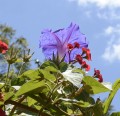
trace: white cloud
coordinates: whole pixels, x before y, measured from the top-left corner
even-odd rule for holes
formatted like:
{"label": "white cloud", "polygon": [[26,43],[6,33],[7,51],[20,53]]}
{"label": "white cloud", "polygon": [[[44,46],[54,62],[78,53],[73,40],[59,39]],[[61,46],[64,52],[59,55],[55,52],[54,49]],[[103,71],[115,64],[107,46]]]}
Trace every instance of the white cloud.
{"label": "white cloud", "polygon": [[120,60],[120,43],[118,44],[114,44],[110,46],[106,46],[108,47],[106,48],[104,54],[102,56],[104,59],[112,63],[113,62],[116,60]]}
{"label": "white cloud", "polygon": [[89,18],[91,17],[92,13],[92,12],[88,10],[89,11],[85,11],[85,15]]}
{"label": "white cloud", "polygon": [[97,7],[102,8],[108,7],[113,8],[115,8],[120,7],[120,0],[68,0],[71,1],[75,1],[80,5],[84,5],[95,4]]}
{"label": "white cloud", "polygon": [[104,35],[108,35],[106,36],[110,38],[110,40],[108,42],[107,46],[102,56],[104,59],[110,62],[112,62],[116,60],[120,60],[120,25],[116,25],[115,27],[111,26],[107,27],[104,32],[106,34]]}
{"label": "white cloud", "polygon": [[120,24],[117,24],[115,27],[111,26],[107,27],[104,31],[106,35],[114,35],[112,34],[120,35]]}
{"label": "white cloud", "polygon": [[89,6],[93,6],[97,7],[97,9],[93,9],[90,7],[89,10],[93,12],[96,11],[96,14],[98,18],[105,19],[113,20],[116,19],[120,19],[120,12],[118,12],[120,9],[120,0],[67,0],[71,2],[76,2],[80,7],[84,7],[88,9]]}
{"label": "white cloud", "polygon": [[108,20],[108,19],[111,20],[118,19],[116,20],[120,19],[120,13],[118,11],[117,13],[115,9],[106,9],[108,10],[99,11],[97,12],[97,16],[98,18]]}

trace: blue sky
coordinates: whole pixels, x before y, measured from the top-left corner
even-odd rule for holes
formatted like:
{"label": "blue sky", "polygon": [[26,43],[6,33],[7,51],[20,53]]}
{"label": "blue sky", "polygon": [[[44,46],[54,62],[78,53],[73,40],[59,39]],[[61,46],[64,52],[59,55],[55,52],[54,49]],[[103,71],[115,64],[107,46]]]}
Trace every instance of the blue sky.
{"label": "blue sky", "polygon": [[[104,79],[104,81],[108,81],[113,83],[116,79],[120,77],[120,22],[120,1],[118,0],[9,0],[0,0],[0,23],[9,25],[9,26],[13,27],[16,31],[16,37],[21,36],[23,36],[27,38],[29,45],[30,49],[35,52],[33,59],[38,59],[43,62],[44,57],[41,51],[41,49],[39,49],[39,40],[41,32],[43,29],[47,28],[55,30],[61,28],[68,27],[71,22],[75,22],[76,23],[80,26],[81,32],[85,34],[89,43],[89,47],[91,51],[92,55],[92,60],[89,64],[91,65],[91,70],[90,74],[94,74],[93,73],[94,68],[99,69],[100,69]],[[120,90],[113,101],[113,105],[115,106],[115,110],[119,112],[120,106],[120,105],[119,105],[115,103],[120,103],[119,94],[120,96]],[[105,95],[97,95],[101,98],[105,98],[107,96]]]}

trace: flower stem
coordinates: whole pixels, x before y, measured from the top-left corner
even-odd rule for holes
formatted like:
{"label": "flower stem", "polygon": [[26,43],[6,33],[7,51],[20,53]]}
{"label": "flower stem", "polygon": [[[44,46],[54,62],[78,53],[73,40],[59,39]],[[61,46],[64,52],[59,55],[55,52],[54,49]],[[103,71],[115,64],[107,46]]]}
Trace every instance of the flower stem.
{"label": "flower stem", "polygon": [[15,106],[23,109],[29,111],[36,113],[38,113],[38,110],[34,108],[30,107],[27,106],[19,103],[15,101],[9,100],[8,100],[4,103],[6,104],[10,104],[15,105]]}
{"label": "flower stem", "polygon": [[8,68],[7,75],[5,81],[5,87],[4,85],[5,89],[5,92],[8,92],[9,90],[8,84],[9,85],[10,84],[8,80],[9,79],[9,75],[10,69],[11,64],[8,64]]}
{"label": "flower stem", "polygon": [[19,76],[21,72],[24,65],[25,65],[25,61],[24,64],[23,62],[18,73],[17,78]]}
{"label": "flower stem", "polygon": [[57,87],[58,87],[63,83],[61,82],[58,84],[56,84],[50,93],[47,100],[46,105],[43,106],[39,111],[38,116],[41,116],[41,114],[43,111],[46,106],[47,108],[47,104],[48,106],[51,100],[52,95]]}
{"label": "flower stem", "polygon": [[118,81],[117,79],[115,83],[114,83],[112,88],[114,89],[110,92],[108,97],[103,104],[104,110],[104,114],[106,114],[107,113],[111,103],[118,90],[120,89],[120,79],[118,79]]}
{"label": "flower stem", "polygon": [[[13,116],[13,114],[17,107],[15,104],[13,108],[12,108],[10,113],[9,116]],[[26,97],[27,96],[23,96],[22,99],[21,97],[17,103],[21,103]]]}

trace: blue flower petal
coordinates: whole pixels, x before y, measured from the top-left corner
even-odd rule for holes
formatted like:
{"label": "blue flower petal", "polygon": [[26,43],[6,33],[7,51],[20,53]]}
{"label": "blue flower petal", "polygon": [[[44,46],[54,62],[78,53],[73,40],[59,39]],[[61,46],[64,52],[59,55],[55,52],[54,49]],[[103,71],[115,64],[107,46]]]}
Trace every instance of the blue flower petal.
{"label": "blue flower petal", "polygon": [[56,31],[52,32],[51,30],[44,30],[42,33],[40,41],[40,47],[42,48],[43,52],[44,53],[46,58],[52,58],[53,52],[55,53],[53,54],[57,54],[57,51],[60,56],[61,57],[62,57],[66,54],[65,62],[66,61],[68,61],[68,51],[67,47],[68,43],[73,44],[75,43],[73,42],[78,42],[80,44],[80,48],[79,49],[75,48],[71,53],[71,59],[72,61],[75,57],[75,55],[81,53],[82,47],[88,47],[88,41],[87,43],[85,35],[80,32],[80,30],[79,26],[73,23],[71,23],[69,27],[65,29],[60,29]]}

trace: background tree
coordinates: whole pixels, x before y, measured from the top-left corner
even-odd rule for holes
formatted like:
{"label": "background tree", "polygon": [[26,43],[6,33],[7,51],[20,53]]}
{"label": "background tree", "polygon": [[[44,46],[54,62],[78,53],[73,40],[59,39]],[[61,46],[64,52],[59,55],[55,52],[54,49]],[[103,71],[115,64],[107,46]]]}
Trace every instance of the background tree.
{"label": "background tree", "polygon": [[[13,51],[13,55],[11,56],[17,55],[15,56],[17,61],[15,61],[17,62],[13,64],[11,68],[12,69],[11,74],[13,77],[14,76],[16,75],[12,75],[13,73],[15,74],[14,72],[16,72],[16,74],[20,73],[22,73],[30,68],[30,63],[25,63],[21,70],[22,71],[19,71],[21,67],[23,64],[23,63],[19,61],[23,59],[18,59],[25,56],[24,51],[27,51],[28,50],[28,46],[27,48],[28,44],[26,38],[25,38],[21,36],[22,37],[17,37],[17,38],[15,37],[16,31],[11,27],[4,24],[0,24],[0,40],[1,40],[6,43],[8,44],[9,48],[9,49],[5,55],[5,56],[8,60],[10,55]],[[3,78],[4,77],[3,74],[4,76],[7,69],[7,63],[4,59],[4,55],[0,54],[0,74]]]}

